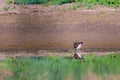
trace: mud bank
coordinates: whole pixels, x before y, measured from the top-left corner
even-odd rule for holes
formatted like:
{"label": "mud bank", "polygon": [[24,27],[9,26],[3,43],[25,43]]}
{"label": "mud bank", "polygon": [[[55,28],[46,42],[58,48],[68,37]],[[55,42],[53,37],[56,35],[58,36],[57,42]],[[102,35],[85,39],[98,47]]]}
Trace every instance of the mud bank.
{"label": "mud bank", "polygon": [[105,50],[114,49],[120,49],[120,13],[118,12],[110,11],[89,11],[72,10],[68,11],[62,11],[46,12],[22,13],[0,14],[0,50],[16,50],[35,49],[73,49],[73,45],[74,41],[83,41],[84,43],[83,49],[107,49]]}

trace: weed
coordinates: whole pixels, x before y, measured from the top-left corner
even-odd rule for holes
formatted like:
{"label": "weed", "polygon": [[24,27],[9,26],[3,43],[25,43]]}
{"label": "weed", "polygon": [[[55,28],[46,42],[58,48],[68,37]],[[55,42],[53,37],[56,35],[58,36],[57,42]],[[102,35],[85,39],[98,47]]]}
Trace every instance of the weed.
{"label": "weed", "polygon": [[[83,76],[85,76],[87,74],[87,70],[89,69],[97,75],[107,79],[108,76],[110,75],[113,75],[120,74],[120,55],[118,54],[111,54],[107,56],[102,56],[88,55],[84,55],[84,59],[82,60],[76,60],[70,57],[65,57],[67,58],[61,57],[53,56],[34,58],[21,57],[17,58],[8,58],[7,63],[6,62],[7,68],[9,68],[11,70],[14,75],[8,78],[8,80],[64,80],[68,79],[69,75],[72,75],[73,80],[81,80]],[[109,75],[107,76],[105,75]]]}
{"label": "weed", "polygon": [[[80,3],[80,6],[86,6],[90,9],[92,9],[94,5],[99,5],[97,4],[102,5],[113,7],[115,8],[119,7],[120,3],[120,0],[15,0],[15,3],[18,4],[39,4],[52,5],[59,5],[67,3],[72,3],[72,2],[76,3]],[[9,5],[10,1],[10,0],[6,0],[6,1]],[[73,7],[73,9],[76,9],[76,7]]]}
{"label": "weed", "polygon": [[4,6],[2,9],[3,11],[7,11],[9,8],[10,7]]}
{"label": "weed", "polygon": [[6,4],[11,4],[11,0],[5,0],[6,2]]}

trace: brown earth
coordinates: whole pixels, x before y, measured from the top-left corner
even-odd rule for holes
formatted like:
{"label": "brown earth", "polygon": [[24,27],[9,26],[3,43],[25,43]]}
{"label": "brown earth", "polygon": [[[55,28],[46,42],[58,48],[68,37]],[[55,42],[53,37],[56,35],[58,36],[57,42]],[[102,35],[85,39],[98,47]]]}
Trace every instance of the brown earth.
{"label": "brown earth", "polygon": [[83,49],[94,50],[92,49],[107,50],[109,51],[114,50],[119,50],[120,48],[120,15],[120,9],[109,8],[102,6],[97,6],[93,9],[92,10],[84,8],[78,8],[77,10],[73,10],[69,9],[69,7],[74,5],[74,2],[73,4],[69,4],[58,6],[49,6],[49,7],[37,5],[27,5],[21,6],[15,5],[16,9],[5,11],[1,11],[0,14],[0,50],[24,50],[33,49],[31,50],[40,49],[60,49],[64,50],[69,49],[73,49],[73,43],[76,41],[83,41],[84,43]]}

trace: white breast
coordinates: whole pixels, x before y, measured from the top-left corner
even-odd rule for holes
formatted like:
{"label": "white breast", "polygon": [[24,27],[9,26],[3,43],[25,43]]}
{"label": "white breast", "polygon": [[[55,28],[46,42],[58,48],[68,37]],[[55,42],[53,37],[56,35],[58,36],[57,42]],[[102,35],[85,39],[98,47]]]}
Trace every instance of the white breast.
{"label": "white breast", "polygon": [[82,55],[79,53],[76,54],[80,57],[78,58],[82,58]]}
{"label": "white breast", "polygon": [[79,44],[76,49],[80,49],[81,48],[81,44]]}

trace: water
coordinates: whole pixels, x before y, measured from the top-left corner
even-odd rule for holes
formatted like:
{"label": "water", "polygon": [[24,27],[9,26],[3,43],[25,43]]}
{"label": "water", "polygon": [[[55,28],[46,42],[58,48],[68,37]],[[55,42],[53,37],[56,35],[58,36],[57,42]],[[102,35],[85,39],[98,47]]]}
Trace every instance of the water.
{"label": "water", "polygon": [[120,55],[118,54],[111,54],[107,56],[101,56],[89,55],[85,55],[83,60],[76,60],[71,57],[62,57],[52,56],[35,58],[31,58],[21,57],[16,59],[12,58],[9,58],[7,61],[9,68],[12,72],[15,75],[13,75],[7,79],[10,80],[119,80],[120,78]]}

